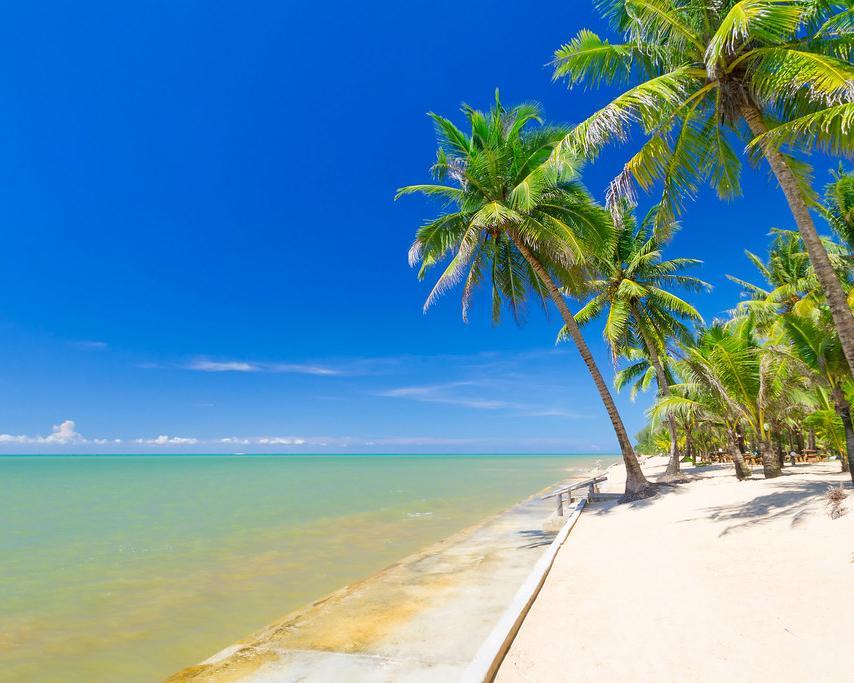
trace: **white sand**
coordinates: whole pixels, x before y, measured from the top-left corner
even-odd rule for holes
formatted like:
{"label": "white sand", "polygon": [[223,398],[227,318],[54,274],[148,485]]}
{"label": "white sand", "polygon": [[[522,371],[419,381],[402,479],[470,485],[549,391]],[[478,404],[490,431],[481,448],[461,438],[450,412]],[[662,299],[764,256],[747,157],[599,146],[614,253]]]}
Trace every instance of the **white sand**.
{"label": "white sand", "polygon": [[[687,471],[692,480],[653,500],[629,505],[595,504],[585,511],[558,556],[550,574],[499,671],[497,681],[571,681],[575,683],[625,681],[727,682],[854,681],[854,648],[850,647],[854,624],[854,497],[848,476],[838,473],[839,462],[786,468],[782,477],[764,481],[758,468],[752,480],[738,483],[729,467],[717,466]],[[849,514],[832,521],[823,504],[827,485],[847,481]],[[662,459],[650,459],[643,469],[654,475],[663,471]],[[611,490],[620,490],[619,470],[612,470]]]}

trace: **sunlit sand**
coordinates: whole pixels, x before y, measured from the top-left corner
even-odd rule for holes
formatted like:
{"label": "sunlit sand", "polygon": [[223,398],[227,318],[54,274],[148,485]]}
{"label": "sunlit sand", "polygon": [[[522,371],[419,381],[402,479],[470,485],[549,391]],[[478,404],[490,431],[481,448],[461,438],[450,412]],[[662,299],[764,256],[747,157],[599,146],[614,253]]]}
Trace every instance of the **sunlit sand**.
{"label": "sunlit sand", "polygon": [[[784,468],[784,476],[766,481],[757,470],[754,479],[738,483],[729,466],[712,466],[686,472],[691,482],[666,490],[659,498],[621,506],[603,502],[586,509],[560,553],[545,584],[502,665],[497,680],[506,683],[521,681],[847,681],[854,664],[854,651],[844,643],[854,608],[854,511],[832,521],[824,504],[828,486],[851,481],[836,462]],[[663,459],[653,458],[644,469],[653,474],[663,471]],[[620,468],[612,468],[611,489],[620,490]],[[848,487],[848,507],[854,507]]]}

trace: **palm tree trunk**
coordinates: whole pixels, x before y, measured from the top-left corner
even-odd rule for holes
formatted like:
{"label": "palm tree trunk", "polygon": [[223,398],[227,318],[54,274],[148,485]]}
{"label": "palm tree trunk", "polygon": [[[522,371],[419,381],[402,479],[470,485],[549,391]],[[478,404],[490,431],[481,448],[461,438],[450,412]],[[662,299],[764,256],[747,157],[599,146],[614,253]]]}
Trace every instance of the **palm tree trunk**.
{"label": "palm tree trunk", "polygon": [[[818,235],[807,205],[798,186],[796,178],[782,154],[770,145],[763,145],[763,152],[785,195],[813,268],[825,294],[844,353],[850,368],[854,368],[854,320],[844,292]],[[750,102],[744,102],[740,112],[745,119],[754,137],[765,133],[768,129],[757,106]]]}
{"label": "palm tree trunk", "polygon": [[735,435],[732,430],[728,430],[727,433],[729,448],[732,454],[733,461],[735,466],[736,476],[738,480],[743,480],[752,477],[752,470],[745,462],[743,458],[742,452]]}
{"label": "palm tree trunk", "polygon": [[834,387],[832,394],[836,410],[842,420],[845,430],[846,457],[842,457],[842,472],[849,471],[854,484],[854,424],[852,424],[851,408],[840,387]]}
{"label": "palm tree trunk", "polygon": [[760,454],[763,464],[763,470],[765,478],[774,478],[781,475],[781,470],[779,462],[776,455],[773,450],[771,444],[767,438],[759,438],[759,448]]}
{"label": "palm tree trunk", "polygon": [[[669,395],[669,385],[666,374],[655,344],[641,316],[640,308],[635,302],[632,306],[632,312],[639,328],[652,365],[656,374],[659,398]],[[676,479],[680,468],[677,430],[674,415],[667,415],[667,420],[670,442],[670,450],[668,463],[665,471],[660,480]]]}
{"label": "palm tree trunk", "polygon": [[653,496],[657,492],[655,486],[648,481],[642,471],[616,405],[604,379],[585,341],[575,320],[557,286],[548,272],[518,235],[511,231],[511,239],[544,284],[552,300],[558,309],[569,332],[594,382],[607,411],[617,438],[626,470],[625,494],[621,497],[621,503]]}
{"label": "palm tree trunk", "polygon": [[684,426],[685,430],[686,446],[686,453],[690,456],[693,466],[696,466],[697,462],[697,451],[693,440],[691,427],[686,423]]}

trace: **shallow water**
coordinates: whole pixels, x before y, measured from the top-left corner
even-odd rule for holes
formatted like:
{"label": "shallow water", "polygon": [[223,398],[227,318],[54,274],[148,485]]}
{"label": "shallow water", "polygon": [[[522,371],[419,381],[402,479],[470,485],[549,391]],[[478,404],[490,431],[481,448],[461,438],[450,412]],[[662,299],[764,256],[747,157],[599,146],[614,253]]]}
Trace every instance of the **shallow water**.
{"label": "shallow water", "polygon": [[613,462],[606,456],[17,456],[0,458],[0,680],[152,681],[202,659],[291,610],[376,571],[406,555],[505,508],[561,478]]}

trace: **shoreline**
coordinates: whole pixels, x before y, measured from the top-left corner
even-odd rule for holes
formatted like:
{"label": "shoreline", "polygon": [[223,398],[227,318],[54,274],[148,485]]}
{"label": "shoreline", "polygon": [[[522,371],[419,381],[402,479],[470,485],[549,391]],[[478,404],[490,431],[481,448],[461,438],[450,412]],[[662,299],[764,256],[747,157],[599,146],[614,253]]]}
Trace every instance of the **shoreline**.
{"label": "shoreline", "polygon": [[[418,680],[417,671],[453,676],[462,672],[488,635],[514,593],[560,529],[553,500],[542,501],[540,497],[562,483],[588,476],[596,467],[584,473],[571,474],[535,492],[509,508],[489,516],[415,552],[358,581],[352,582],[286,615],[207,658],[170,676],[168,682],[199,681],[276,680],[276,676],[310,674],[347,675],[349,680],[374,680],[371,672],[377,668],[397,667],[395,680],[407,679]],[[454,639],[439,631],[448,619],[463,620],[462,605],[474,622]],[[419,637],[432,628],[435,634],[432,638]],[[490,579],[495,584],[485,591],[483,587]]]}

